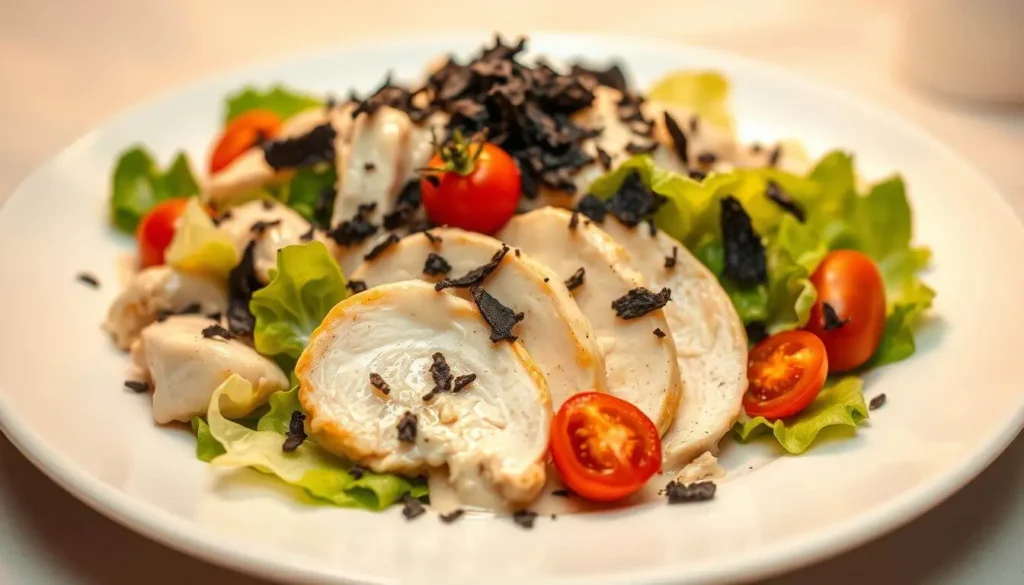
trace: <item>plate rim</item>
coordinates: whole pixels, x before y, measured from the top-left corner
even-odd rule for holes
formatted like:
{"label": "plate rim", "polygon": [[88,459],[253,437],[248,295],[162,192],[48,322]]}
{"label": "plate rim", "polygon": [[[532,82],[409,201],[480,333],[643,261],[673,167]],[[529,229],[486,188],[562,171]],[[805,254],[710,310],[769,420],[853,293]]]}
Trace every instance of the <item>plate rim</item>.
{"label": "plate rim", "polygon": [[[254,554],[252,548],[235,547],[232,540],[215,538],[195,529],[196,525],[146,501],[130,497],[61,458],[35,430],[21,423],[0,394],[0,430],[33,465],[67,492],[101,514],[131,530],[176,551],[247,574],[291,582],[298,581],[373,584],[384,582],[372,576],[346,576]],[[739,563],[727,565],[698,565],[684,577],[667,573],[666,569],[629,572],[629,578],[649,583],[700,582],[770,577],[833,557],[886,534],[932,510],[968,484],[1001,455],[1024,428],[1024,392],[1011,416],[983,440],[973,457],[926,480],[867,511],[819,532],[817,540],[799,547],[787,542],[761,548]],[[1024,230],[1024,222],[988,177],[956,150],[890,107],[807,77],[789,69],[727,50],[664,39],[647,39],[633,35],[553,31],[538,29],[523,35],[543,43],[596,43],[625,44],[641,49],[715,55],[858,110],[925,144],[947,163],[992,194],[992,203],[1008,214],[1017,230]],[[40,164],[21,180],[0,207],[0,215],[34,178],[49,171],[54,163],[87,146],[94,135],[161,102],[171,100],[226,77],[252,75],[292,63],[328,57],[335,54],[414,46],[435,41],[441,34],[455,43],[493,38],[493,33],[464,31],[385,35],[353,39],[221,69],[136,102],[105,118]],[[586,578],[586,584],[623,582],[624,575],[618,573]],[[579,577],[568,577],[549,582],[584,585]]]}

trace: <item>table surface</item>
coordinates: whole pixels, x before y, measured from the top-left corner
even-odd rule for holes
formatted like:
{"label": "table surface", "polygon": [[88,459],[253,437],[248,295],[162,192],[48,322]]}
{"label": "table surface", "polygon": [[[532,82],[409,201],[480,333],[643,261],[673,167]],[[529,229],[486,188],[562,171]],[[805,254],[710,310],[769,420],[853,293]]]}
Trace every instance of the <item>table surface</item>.
{"label": "table surface", "polygon": [[[481,9],[486,0],[453,0],[427,13],[408,0],[380,0],[364,3],[313,0],[287,3],[238,0],[148,1],[142,9],[137,0],[93,0],[89,2],[34,1],[5,3],[0,30],[0,120],[6,139],[0,142],[0,200],[4,199],[31,170],[80,135],[128,105],[188,81],[260,59],[358,38],[438,30],[502,31],[511,34],[540,30],[567,30],[657,37],[720,48],[771,62],[884,105],[917,122],[970,159],[987,175],[1020,215],[1024,210],[1024,108],[963,103],[931,95],[906,82],[894,58],[901,3],[882,0],[736,0],[726,3],[661,0],[630,3],[628,12],[620,2],[519,0]],[[42,475],[0,435],[0,583],[15,585],[47,583],[75,584],[215,582],[225,585],[266,583],[189,558],[128,531],[78,502]],[[774,584],[850,583],[1024,583],[1024,439],[1021,435],[995,463],[964,490],[917,521],[852,552],[770,582]],[[288,15],[312,13],[317,18],[290,21]]]}

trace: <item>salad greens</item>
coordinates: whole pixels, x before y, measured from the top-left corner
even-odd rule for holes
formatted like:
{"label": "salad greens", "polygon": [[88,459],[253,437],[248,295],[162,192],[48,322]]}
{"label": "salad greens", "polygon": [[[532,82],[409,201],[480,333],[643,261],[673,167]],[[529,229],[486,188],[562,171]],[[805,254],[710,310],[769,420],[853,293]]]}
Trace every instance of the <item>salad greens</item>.
{"label": "salad greens", "polygon": [[837,380],[830,380],[810,405],[799,415],[791,419],[782,419],[772,422],[761,416],[739,421],[734,430],[739,440],[746,442],[758,436],[772,432],[780,445],[787,451],[793,454],[800,454],[809,448],[821,431],[830,426],[844,426],[854,428],[862,421],[868,419],[868,410],[862,391],[863,381],[854,375]]}
{"label": "salad greens", "polygon": [[226,103],[224,124],[226,124],[241,114],[254,109],[263,109],[272,111],[285,120],[302,111],[317,106],[323,105],[323,101],[317,97],[297,92],[280,85],[277,85],[263,91],[252,87],[246,87],[236,93],[229,96]]}
{"label": "salad greens", "polygon": [[239,261],[238,254],[231,237],[223,231],[219,230],[196,197],[191,197],[187,203],[173,238],[166,251],[166,264],[183,271],[203,274],[226,280],[230,271]]}
{"label": "salad greens", "polygon": [[307,439],[293,452],[283,452],[284,433],[293,412],[301,409],[296,389],[271,395],[269,411],[258,420],[256,431],[229,420],[221,414],[222,405],[251,402],[254,398],[252,384],[234,373],[214,391],[205,423],[200,419],[193,419],[193,428],[197,430],[197,457],[216,466],[232,468],[251,468],[276,477],[289,484],[303,489],[313,498],[339,506],[381,510],[391,505],[407,494],[419,498],[427,493],[427,485],[390,474],[379,474],[364,470],[358,480],[349,473],[350,464],[326,452],[311,439]]}
{"label": "salad greens", "polygon": [[142,217],[157,204],[170,198],[192,196],[200,191],[187,157],[184,153],[178,153],[166,170],[159,169],[152,155],[143,147],[137,146],[124,152],[117,162],[112,179],[110,205],[111,220],[118,229],[125,232],[133,233]]}
{"label": "salad greens", "polygon": [[689,70],[675,72],[658,81],[648,92],[648,99],[661,102],[679,104],[687,107],[705,120],[730,131],[735,127],[729,104],[730,89],[728,80],[718,72]]}
{"label": "salad greens", "polygon": [[293,177],[287,182],[278,187],[275,194],[276,198],[296,211],[308,221],[321,228],[328,229],[334,201],[329,201],[329,205],[317,205],[324,193],[333,193],[337,179],[337,173],[332,165],[324,168],[300,168],[296,170]]}
{"label": "salad greens", "polygon": [[312,333],[320,324],[331,308],[348,296],[346,280],[339,266],[323,243],[314,241],[306,244],[286,246],[278,252],[277,268],[270,271],[271,280],[267,286],[253,293],[250,308],[256,320],[254,333],[255,347],[263,355],[287,359],[293,364],[307,345]]}
{"label": "salad greens", "polygon": [[[655,225],[686,245],[720,280],[745,325],[762,324],[769,334],[805,327],[818,292],[809,278],[829,251],[850,248],[864,253],[877,262],[886,287],[887,317],[881,344],[866,368],[871,368],[903,360],[914,353],[913,328],[931,305],[935,293],[918,276],[928,266],[930,250],[913,246],[911,214],[902,179],[896,176],[871,186],[864,195],[859,193],[851,154],[835,151],[824,156],[805,177],[774,169],[742,169],[710,175],[701,182],[657,167],[649,156],[639,154],[593,183],[591,193],[601,198],[611,197],[630,174],[637,172],[644,183],[668,200],[655,215]],[[720,223],[720,200],[728,194],[739,199],[766,247],[768,282],[745,289],[723,277],[724,255]],[[806,449],[822,427],[834,424],[855,424],[867,417],[859,385],[848,378],[820,394],[814,405],[792,418],[774,423],[775,437],[789,452],[798,453]],[[765,195],[772,183],[805,210],[803,223]],[[749,438],[758,426],[756,419],[736,425],[735,432],[743,439]],[[842,417],[829,405],[844,405]]]}

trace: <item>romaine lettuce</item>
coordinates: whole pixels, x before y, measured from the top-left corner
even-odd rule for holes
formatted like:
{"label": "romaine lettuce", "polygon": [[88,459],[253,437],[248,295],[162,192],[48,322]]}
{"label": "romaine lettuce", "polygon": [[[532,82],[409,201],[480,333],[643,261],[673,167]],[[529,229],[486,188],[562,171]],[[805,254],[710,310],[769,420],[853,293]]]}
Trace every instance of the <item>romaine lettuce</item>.
{"label": "romaine lettuce", "polygon": [[845,426],[854,428],[869,416],[862,390],[863,382],[859,377],[849,376],[836,381],[830,381],[809,406],[798,414],[792,417],[771,422],[763,417],[755,417],[737,422],[733,428],[734,433],[740,441],[746,442],[758,436],[772,432],[775,438],[784,449],[793,454],[800,454],[808,449],[822,430],[831,426]]}
{"label": "romaine lettuce", "polygon": [[111,194],[109,205],[111,220],[119,230],[129,233],[133,233],[142,217],[158,203],[171,198],[192,196],[199,192],[199,188],[192,172],[188,158],[184,153],[178,153],[166,171],[160,170],[150,153],[140,145],[123,152],[118,160],[112,177]]}
{"label": "romaine lettuce", "polygon": [[208,427],[199,419],[194,419],[193,424],[198,433],[197,456],[217,466],[232,468],[253,468],[263,473],[275,476],[288,484],[302,488],[314,498],[340,506],[379,510],[386,508],[406,494],[419,498],[427,493],[426,485],[391,474],[380,474],[365,470],[357,480],[349,472],[350,464],[328,453],[312,440],[307,438],[294,452],[285,452],[282,448],[285,437],[279,432],[299,406],[295,390],[270,396],[270,410],[257,424],[256,431],[225,418],[221,413],[222,403],[245,403],[252,400],[253,390],[249,382],[237,375],[232,375],[214,391],[207,414]]}
{"label": "romaine lettuce", "polygon": [[319,325],[329,310],[348,295],[345,278],[340,268],[323,243],[314,241],[309,243],[287,246],[278,252],[277,267],[271,271],[271,281],[267,286],[255,292],[250,303],[250,308],[256,320],[254,333],[255,347],[261,354],[296,360],[305,348],[314,329]]}

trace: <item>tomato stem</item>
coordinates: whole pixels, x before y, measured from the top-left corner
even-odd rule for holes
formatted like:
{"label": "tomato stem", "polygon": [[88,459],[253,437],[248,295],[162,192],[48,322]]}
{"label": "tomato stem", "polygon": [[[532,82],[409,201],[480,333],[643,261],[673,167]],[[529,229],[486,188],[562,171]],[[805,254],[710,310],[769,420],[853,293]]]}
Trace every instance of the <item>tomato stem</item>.
{"label": "tomato stem", "polygon": [[[423,168],[420,172],[438,173],[453,172],[466,177],[475,170],[477,162],[483,152],[486,141],[487,129],[467,140],[459,128],[454,130],[448,142],[441,144],[437,137],[436,128],[431,127],[431,133],[432,137],[431,141],[435,152],[442,161],[442,168],[429,167]],[[470,153],[475,145],[475,152]]]}

